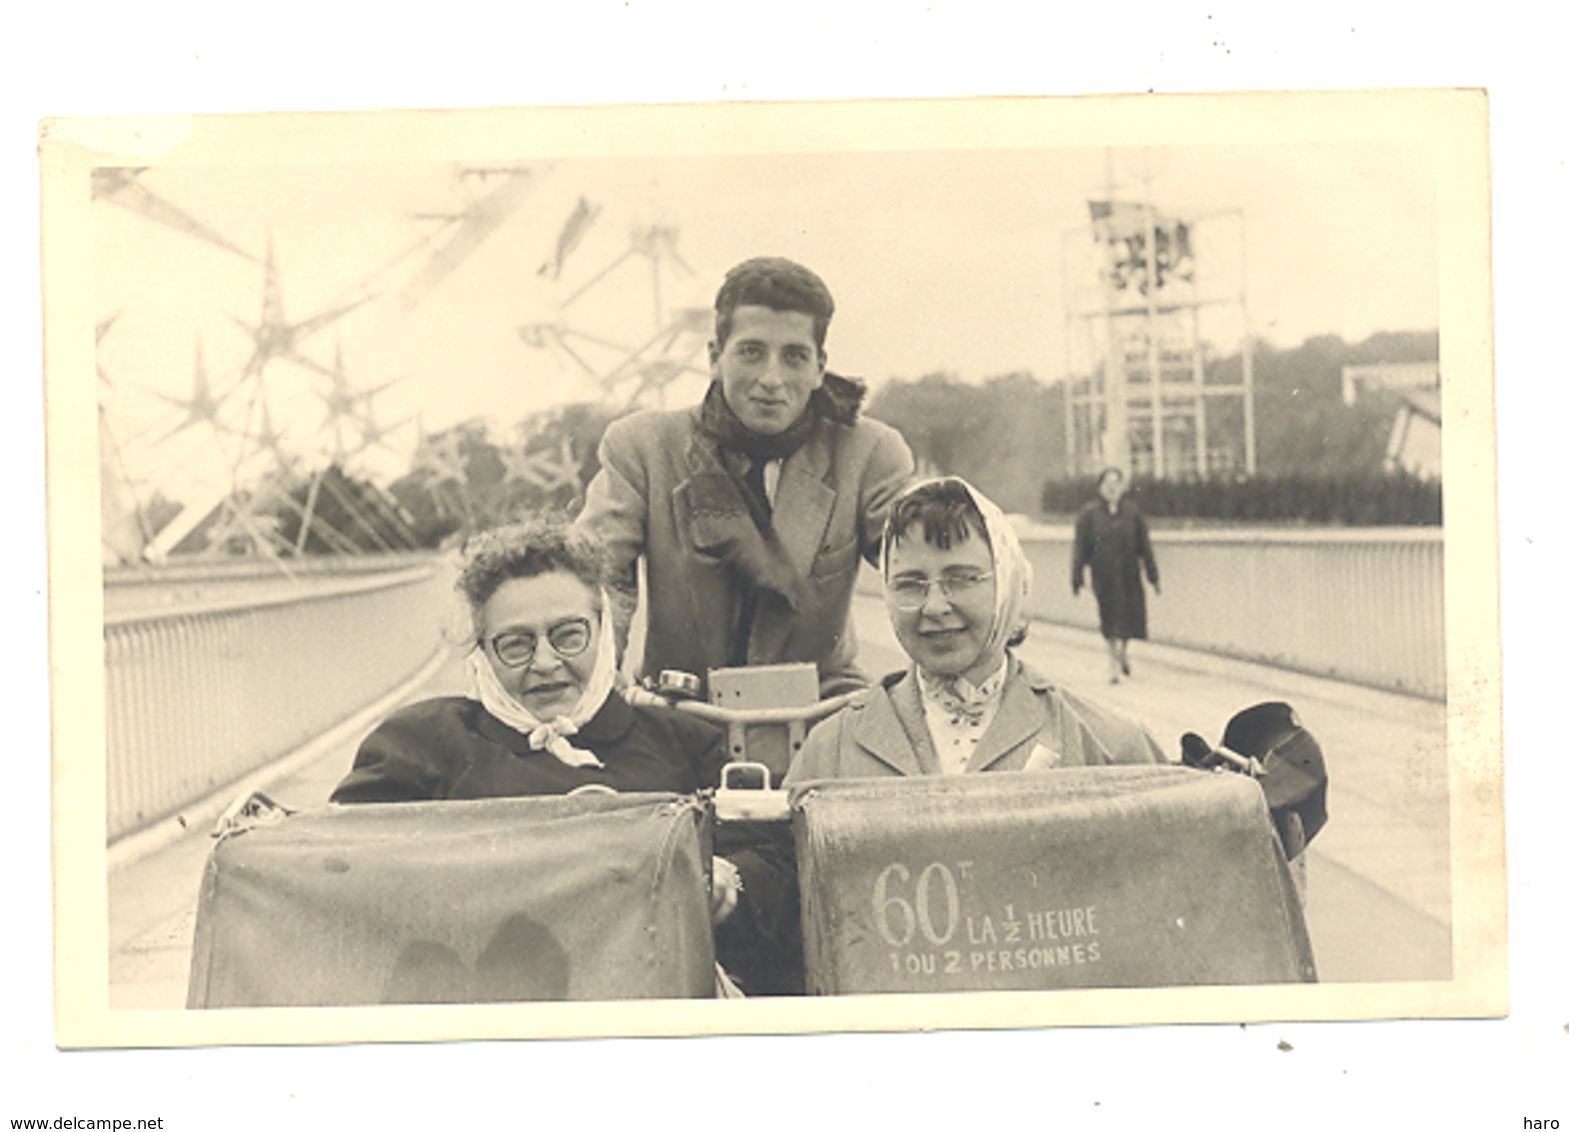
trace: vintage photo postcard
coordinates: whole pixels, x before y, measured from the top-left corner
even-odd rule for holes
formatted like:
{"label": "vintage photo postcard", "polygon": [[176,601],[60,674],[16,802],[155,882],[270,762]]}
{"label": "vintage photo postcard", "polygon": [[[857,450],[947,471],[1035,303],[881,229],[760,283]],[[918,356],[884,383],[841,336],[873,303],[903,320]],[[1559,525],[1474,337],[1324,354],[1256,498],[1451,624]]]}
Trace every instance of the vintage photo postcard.
{"label": "vintage photo postcard", "polygon": [[1500,1016],[1508,1010],[1486,94],[1458,90],[497,109],[47,120],[41,133],[53,734],[56,1039],[65,1048]]}

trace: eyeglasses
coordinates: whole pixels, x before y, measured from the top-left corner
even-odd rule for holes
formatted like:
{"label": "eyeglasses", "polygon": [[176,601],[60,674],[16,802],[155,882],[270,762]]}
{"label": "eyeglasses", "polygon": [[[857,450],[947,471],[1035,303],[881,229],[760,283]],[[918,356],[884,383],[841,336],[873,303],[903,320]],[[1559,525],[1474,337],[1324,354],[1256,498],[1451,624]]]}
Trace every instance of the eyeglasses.
{"label": "eyeglasses", "polygon": [[927,600],[932,586],[936,584],[950,601],[962,600],[993,577],[990,573],[972,571],[945,573],[935,580],[922,577],[902,577],[891,580],[886,588],[891,602],[896,608],[908,611],[920,609]]}
{"label": "eyeglasses", "polygon": [[[501,663],[511,668],[525,668],[534,661],[539,641],[535,633],[523,631],[506,631],[498,634],[488,640],[489,647]],[[565,658],[580,655],[588,648],[592,634],[591,623],[587,618],[577,617],[559,622],[548,629],[545,636],[549,645],[557,655]]]}

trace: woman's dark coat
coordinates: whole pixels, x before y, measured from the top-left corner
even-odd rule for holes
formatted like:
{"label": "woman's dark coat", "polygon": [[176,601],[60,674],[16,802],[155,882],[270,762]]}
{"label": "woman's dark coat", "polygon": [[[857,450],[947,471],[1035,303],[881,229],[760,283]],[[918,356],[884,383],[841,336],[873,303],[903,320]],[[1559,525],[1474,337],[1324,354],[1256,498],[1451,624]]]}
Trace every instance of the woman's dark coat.
{"label": "woman's dark coat", "polygon": [[361,743],[351,773],[335,788],[330,801],[344,803],[388,802],[558,795],[589,785],[604,785],[619,792],[688,793],[716,784],[726,754],[724,733],[710,724],[668,709],[634,708],[615,692],[571,740],[574,746],[592,752],[605,767],[571,767],[545,750],[531,750],[527,737],[496,719],[477,700],[453,696],[421,701],[394,712]]}
{"label": "woman's dark coat", "polygon": [[[435,698],[401,708],[386,719],[361,743],[352,769],[330,796],[335,803],[370,803],[558,795],[589,785],[607,786],[619,792],[690,793],[716,786],[728,755],[725,731],[671,708],[632,705],[613,691],[598,712],[570,739],[574,746],[593,752],[604,768],[568,766],[546,750],[531,750],[527,737],[496,719],[476,700],[455,696]],[[714,851],[730,860],[741,873],[744,890],[736,909],[715,933],[719,962],[751,993],[777,993],[781,967],[792,967],[791,951],[780,942],[792,938],[793,922],[780,923],[774,909],[787,908],[795,893],[793,876],[768,853],[759,853],[753,832],[721,826],[716,830]],[[786,987],[800,981],[798,972],[786,973]]]}
{"label": "woman's dark coat", "polygon": [[1089,568],[1098,605],[1102,635],[1109,639],[1143,639],[1147,637],[1146,603],[1140,572],[1141,563],[1151,585],[1159,587],[1159,575],[1145,520],[1135,505],[1123,499],[1114,514],[1104,499],[1098,499],[1080,512],[1076,523],[1071,582],[1075,595],[1082,587],[1085,567]]}

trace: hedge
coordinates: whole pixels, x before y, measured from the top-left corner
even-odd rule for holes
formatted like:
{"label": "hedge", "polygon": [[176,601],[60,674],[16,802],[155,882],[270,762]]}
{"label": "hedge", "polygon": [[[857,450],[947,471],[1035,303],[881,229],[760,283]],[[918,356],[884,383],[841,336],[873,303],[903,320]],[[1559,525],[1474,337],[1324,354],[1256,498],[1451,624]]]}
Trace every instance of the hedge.
{"label": "hedge", "polygon": [[[1294,475],[1237,479],[1177,480],[1133,479],[1128,495],[1149,517],[1286,524],[1354,526],[1438,526],[1442,524],[1442,484],[1400,472],[1388,473],[1353,473],[1337,476]],[[1046,483],[1041,496],[1042,511],[1051,514],[1075,512],[1096,495],[1096,480],[1087,476]]]}

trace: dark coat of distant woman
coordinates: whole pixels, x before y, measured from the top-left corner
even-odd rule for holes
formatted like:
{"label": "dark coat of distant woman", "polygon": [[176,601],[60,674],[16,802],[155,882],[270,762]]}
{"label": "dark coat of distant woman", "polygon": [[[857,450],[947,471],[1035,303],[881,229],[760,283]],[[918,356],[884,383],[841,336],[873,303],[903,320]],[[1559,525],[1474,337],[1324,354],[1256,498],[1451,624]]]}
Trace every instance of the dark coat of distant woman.
{"label": "dark coat of distant woman", "polygon": [[1150,583],[1158,589],[1159,577],[1146,523],[1138,509],[1124,498],[1114,513],[1104,499],[1097,499],[1080,512],[1076,523],[1071,586],[1075,595],[1082,587],[1085,567],[1089,568],[1098,605],[1102,636],[1111,639],[1145,639],[1147,634],[1145,595],[1140,575],[1140,563]]}

